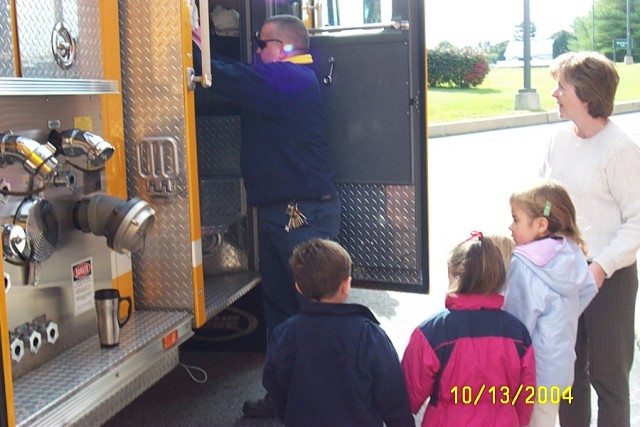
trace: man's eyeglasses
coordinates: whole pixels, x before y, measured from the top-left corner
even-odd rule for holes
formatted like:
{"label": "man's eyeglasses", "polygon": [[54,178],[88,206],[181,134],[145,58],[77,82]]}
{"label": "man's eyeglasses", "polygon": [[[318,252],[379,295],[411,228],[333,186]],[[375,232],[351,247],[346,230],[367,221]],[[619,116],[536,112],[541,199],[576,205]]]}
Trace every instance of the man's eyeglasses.
{"label": "man's eyeglasses", "polygon": [[278,39],[260,39],[259,34],[257,31],[254,35],[254,39],[260,49],[264,49],[266,48],[268,43],[271,42],[276,42],[281,44],[284,45],[284,42]]}

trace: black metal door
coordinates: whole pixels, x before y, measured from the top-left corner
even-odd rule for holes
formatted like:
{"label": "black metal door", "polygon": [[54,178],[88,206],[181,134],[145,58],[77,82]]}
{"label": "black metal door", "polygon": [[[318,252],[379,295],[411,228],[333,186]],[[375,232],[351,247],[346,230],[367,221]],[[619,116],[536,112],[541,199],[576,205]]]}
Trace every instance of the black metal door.
{"label": "black metal door", "polygon": [[315,70],[321,85],[326,112],[331,152],[343,205],[343,226],[339,239],[354,259],[353,281],[356,286],[419,292],[428,292],[428,256],[426,158],[426,80],[423,1],[415,0],[396,0],[394,4],[394,25],[377,25],[365,24],[362,28],[341,30],[332,27],[329,31],[312,31],[311,49]]}

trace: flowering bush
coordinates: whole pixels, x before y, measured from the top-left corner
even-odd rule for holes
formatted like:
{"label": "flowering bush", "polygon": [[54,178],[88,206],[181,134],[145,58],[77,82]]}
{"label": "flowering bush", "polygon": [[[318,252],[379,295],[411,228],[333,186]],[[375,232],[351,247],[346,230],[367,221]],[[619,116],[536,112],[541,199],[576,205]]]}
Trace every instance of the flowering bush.
{"label": "flowering bush", "polygon": [[472,49],[468,48],[461,49],[455,48],[435,48],[427,52],[428,64],[428,84],[433,87],[442,86],[456,86],[465,88],[474,87],[481,85],[490,70],[489,63],[486,57],[482,54]]}

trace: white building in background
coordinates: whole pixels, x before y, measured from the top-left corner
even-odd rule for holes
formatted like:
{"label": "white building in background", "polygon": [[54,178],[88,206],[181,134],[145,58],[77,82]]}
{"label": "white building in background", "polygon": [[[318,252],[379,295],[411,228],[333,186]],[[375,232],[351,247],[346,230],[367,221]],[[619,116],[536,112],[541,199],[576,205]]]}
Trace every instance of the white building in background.
{"label": "white building in background", "polygon": [[[544,40],[530,40],[531,56],[531,67],[542,66],[549,66],[553,58],[553,39],[548,39]],[[524,45],[523,41],[512,40],[508,42],[504,55],[506,60],[497,62],[496,67],[522,67],[524,64]]]}

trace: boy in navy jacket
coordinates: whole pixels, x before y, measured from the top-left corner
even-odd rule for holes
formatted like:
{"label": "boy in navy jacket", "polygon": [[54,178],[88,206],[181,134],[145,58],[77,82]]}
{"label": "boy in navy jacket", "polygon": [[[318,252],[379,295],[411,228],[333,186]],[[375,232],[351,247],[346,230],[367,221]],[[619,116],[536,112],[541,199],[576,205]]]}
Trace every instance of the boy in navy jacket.
{"label": "boy in navy jacket", "polygon": [[297,288],[309,301],[302,306],[301,313],[289,319],[274,330],[268,347],[262,383],[276,404],[279,416],[287,426],[382,426],[384,421],[387,427],[415,425],[410,409],[398,355],[390,340],[370,310],[362,305],[346,303],[351,285],[351,258],[337,242],[315,238],[296,247],[290,261]]}

